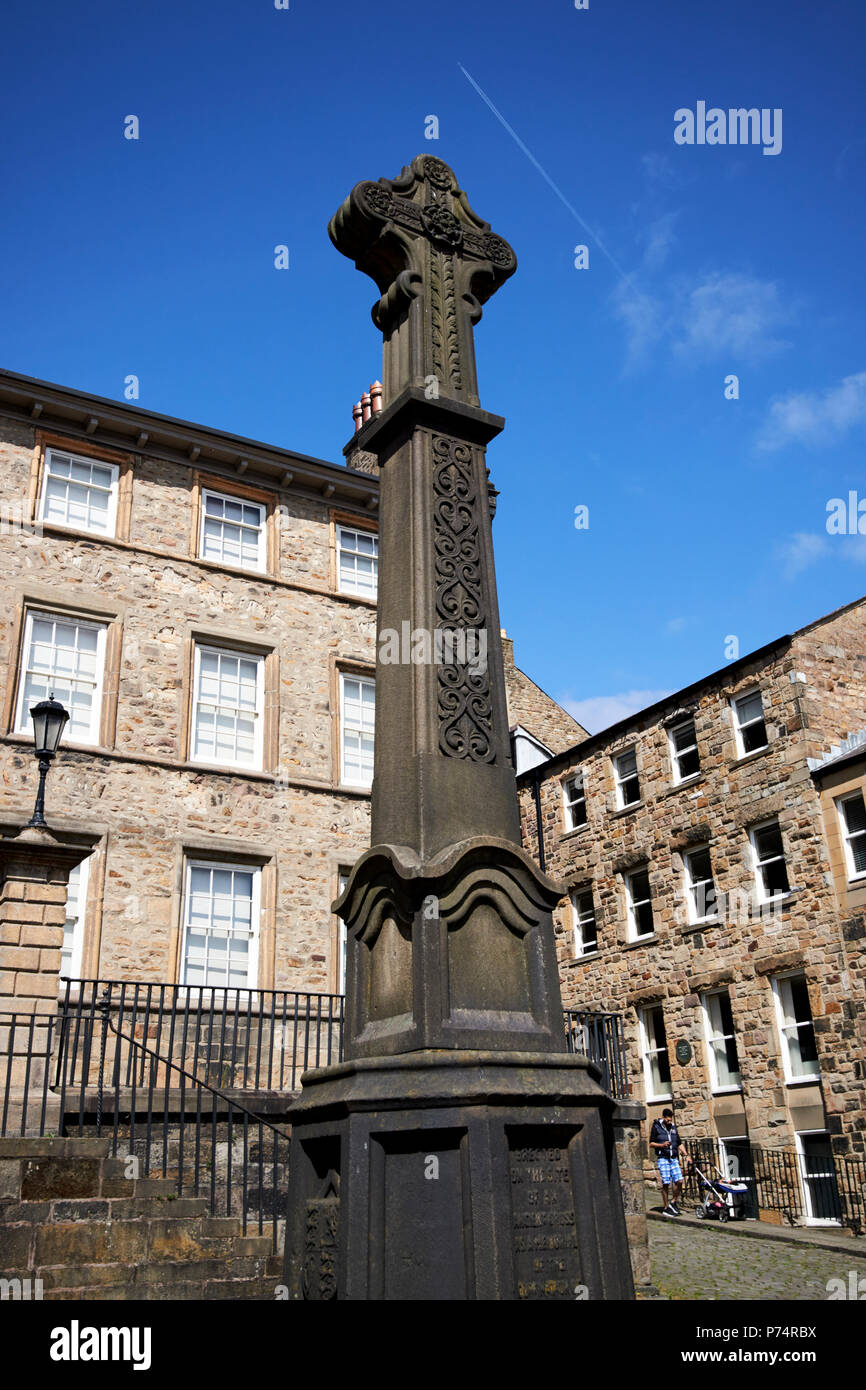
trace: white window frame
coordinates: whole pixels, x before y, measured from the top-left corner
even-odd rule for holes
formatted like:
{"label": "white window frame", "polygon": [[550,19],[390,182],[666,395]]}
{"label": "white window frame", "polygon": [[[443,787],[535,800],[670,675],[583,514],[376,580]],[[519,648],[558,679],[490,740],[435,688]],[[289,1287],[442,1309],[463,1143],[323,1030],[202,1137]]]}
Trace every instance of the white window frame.
{"label": "white window frame", "polygon": [[[67,724],[67,742],[80,746],[98,747],[102,711],[107,623],[80,617],[73,613],[27,608],[21,650],[21,665],[15,724],[16,733],[33,734],[29,711],[33,696],[26,696],[27,679],[34,621],[44,621],[89,629],[97,632],[95,676],[92,692],[88,736],[84,738],[77,734],[73,737]],[[74,680],[58,673],[45,679],[48,695],[53,691],[63,691],[64,686],[72,685]]]}
{"label": "white window frame", "polygon": [[[594,895],[591,887],[585,887],[578,889],[573,889],[570,894],[573,929],[573,934],[575,957],[582,957],[598,954],[598,921],[596,913]],[[595,939],[592,945],[587,947],[584,937],[584,925],[589,922],[590,917],[595,930]],[[591,907],[591,913],[581,913],[578,900],[582,898],[589,898]]]}
{"label": "white window frame", "polygon": [[[345,996],[346,991],[346,976],[348,945],[348,935],[346,923],[342,918],[337,917],[337,969],[336,974],[337,994]],[[341,896],[349,880],[350,870],[346,869],[340,869],[338,875],[338,896]]]}
{"label": "white window frame", "polygon": [[[762,751],[769,746],[769,733],[766,723],[766,712],[764,708],[762,692],[758,686],[741,692],[731,698],[731,703],[738,756],[742,758],[752,756]],[[764,743],[752,749],[746,750],[743,738],[744,730],[759,722],[763,722],[765,731],[765,739]],[[739,708],[741,703],[756,696],[760,698],[761,710],[760,716],[745,723],[741,722]]]}
{"label": "white window frame", "polygon": [[811,1174],[812,1177],[835,1175],[835,1166],[833,1162],[829,1131],[823,1130],[803,1130],[794,1133],[796,1151],[798,1158],[799,1177],[804,1200],[805,1216],[805,1223],[810,1226],[823,1227],[839,1227],[841,1223],[837,1218],[815,1216],[812,1200],[812,1194],[805,1168],[806,1156],[803,1139],[815,1137],[826,1137],[829,1154],[830,1173],[826,1174]]}
{"label": "white window frame", "polygon": [[[205,642],[195,641],[194,646],[193,675],[191,698],[189,747],[189,761],[212,766],[236,767],[251,771],[261,771],[263,766],[264,710],[264,674],[265,658],[262,653],[254,653]],[[254,713],[254,756],[251,762],[219,756],[216,751],[201,754],[196,751],[199,707],[201,703],[199,696],[201,672],[201,657],[203,653],[256,663],[256,705]]]}
{"label": "white window frame", "polygon": [[[807,985],[808,998],[808,983],[804,969],[790,971],[772,977],[771,982],[774,998],[778,1036],[785,1080],[788,1086],[813,1085],[821,1080],[820,1058],[816,1058],[816,1071],[797,1076],[794,1075],[791,1067],[788,1034],[793,1026],[797,1033],[807,1024],[786,1025],[784,1003],[782,995],[784,983],[795,978],[803,978]],[[810,1013],[811,1024],[814,1034],[814,1018],[811,1014],[811,1000]]]}
{"label": "white window frame", "polygon": [[[701,999],[708,1064],[711,1082],[711,1090],[714,1095],[742,1093],[742,1074],[739,1068],[739,1046],[735,1027],[730,1034],[715,1030],[712,1014],[711,1000],[726,995],[730,1006],[730,993],[727,987],[702,993]],[[714,1043],[719,1040],[725,1043],[732,1038],[737,1048],[739,1082],[723,1084],[720,1082]]]}
{"label": "white window frame", "polygon": [[[338,523],[336,527],[336,559],[338,592],[346,593],[376,601],[378,590],[378,532],[359,526],[351,526]],[[363,587],[354,586],[344,581],[341,559],[343,551],[343,535],[371,537],[374,543],[373,564],[374,578],[371,592],[366,592]],[[347,554],[354,554],[358,552],[347,550]]]}
{"label": "white window frame", "polygon": [[866,830],[853,832],[849,830],[847,815],[845,808],[848,803],[859,799],[866,806],[866,800],[862,788],[840,796],[836,801],[837,812],[839,817],[841,834],[844,847],[847,868],[848,882],[854,882],[866,878],[866,869],[857,871],[852,849],[851,840],[862,837],[866,840]]}
{"label": "white window frame", "polygon": [[[790,878],[788,871],[788,863],[781,823],[779,817],[775,816],[749,828],[749,835],[758,903],[778,903],[786,900],[791,895]],[[765,887],[762,867],[780,860],[784,863],[788,880],[788,889],[783,892],[775,894],[768,894]],[[774,825],[778,828],[782,844],[782,854],[766,860],[760,860],[757,842],[758,833]]]}
{"label": "white window frame", "polygon": [[[680,721],[668,729],[668,737],[674,785],[680,785],[701,776],[700,755],[697,739],[696,726],[694,716]],[[697,771],[682,775],[679,766],[679,759],[692,751],[697,753],[699,764]],[[683,749],[677,750],[675,740],[676,735],[690,725],[694,736],[694,742]]]}
{"label": "white window frame", "polygon": [[[562,784],[565,821],[568,832],[580,829],[588,823],[588,809],[587,804],[585,778],[583,773],[579,772],[565,779]],[[579,805],[583,807],[583,820],[575,821],[574,812]],[[577,795],[572,795],[572,788],[576,791]]]}
{"label": "white window frame", "polygon": [[[256,992],[258,988],[258,969],[261,929],[261,866],[245,863],[214,860],[196,856],[187,856],[185,861],[180,966],[180,985],[194,998],[202,990],[213,991],[216,997],[228,997],[230,1003],[233,992],[239,989]],[[197,868],[212,871],[230,871],[252,875],[251,916],[250,942],[247,960],[248,983],[241,986],[231,985],[187,983],[188,940],[190,925],[191,883],[192,871]]]}
{"label": "white window frame", "polygon": [[[642,797],[640,782],[640,769],[638,764],[637,749],[636,745],[622,751],[613,758],[617,803],[619,809],[629,809],[640,804]],[[626,802],[624,798],[624,789],[625,783],[634,779],[637,783],[638,796],[635,800]],[[634,756],[635,764],[635,771],[622,778],[620,765],[624,758]]]}
{"label": "white window frame", "polygon": [[[80,454],[57,446],[45,448],[42,483],[38,514],[40,520],[49,524],[71,530],[85,532],[90,535],[112,538],[116,535],[119,477],[119,465],[102,459]],[[51,464],[55,455],[62,456],[75,463],[103,468],[110,471],[111,481],[108,491],[108,505],[106,509],[106,529],[102,530],[96,527],[64,521],[45,515],[48,498],[48,484],[51,476],[60,477],[51,473]],[[78,484],[91,490],[107,491],[92,482]]]}
{"label": "white window frame", "polygon": [[[641,1051],[641,1056],[646,1104],[673,1100],[672,1089],[658,1092],[654,1091],[650,1057],[664,1052],[668,1060],[668,1067],[670,1071],[670,1058],[667,1045],[667,1032],[663,1008],[661,1004],[643,1006],[638,1012],[638,1017]],[[655,1046],[654,1035],[652,1043],[647,1016],[657,1010],[661,1010],[665,1037],[665,1048]]]}
{"label": "white window frame", "polygon": [[361,779],[351,780],[346,774],[346,706],[345,685],[346,681],[359,682],[361,686],[368,686],[373,688],[374,694],[374,715],[375,713],[375,679],[366,676],[340,671],[339,695],[340,707],[340,745],[339,749],[340,767],[340,781],[342,785],[371,788],[375,765],[375,733],[373,756],[374,762],[369,781]]}
{"label": "white window frame", "polygon": [[[263,503],[239,495],[223,493],[214,488],[202,487],[201,493],[200,518],[198,546],[198,557],[208,562],[232,569],[240,569],[250,573],[264,573],[267,568],[267,506]],[[237,561],[227,560],[222,556],[214,557],[205,554],[205,527],[208,519],[206,505],[208,497],[217,499],[221,502],[256,508],[260,517],[258,532],[257,556],[255,564],[245,564],[240,556]],[[254,529],[243,523],[230,522],[229,525],[239,525],[246,530]],[[224,538],[220,545],[224,550]]]}
{"label": "white window frame", "polygon": [[[77,866],[78,880],[76,899],[77,910],[73,919],[69,916],[69,892],[67,886],[67,908],[64,932],[59,981],[59,992],[64,993],[67,980],[79,980],[81,976],[87,899],[91,856],[89,855]],[[71,935],[72,943],[69,964],[64,967],[62,957],[65,948],[70,922],[72,922]],[[76,872],[74,868],[70,877]]]}
{"label": "white window frame", "polygon": [[[691,925],[718,921],[718,906],[716,889],[713,875],[711,850],[710,843],[693,846],[683,851],[684,881],[688,920]],[[706,883],[712,884],[714,905],[711,911],[702,915],[698,915],[695,889]],[[703,852],[710,854],[710,879],[695,879],[691,861],[693,856]]]}
{"label": "white window frame", "polygon": [[[629,937],[629,941],[644,941],[652,939],[656,935],[655,914],[653,902],[652,888],[648,864],[626,872],[624,876],[627,905],[627,914]],[[653,926],[651,932],[638,932],[637,909],[645,903],[649,903],[653,913]],[[633,880],[635,876],[642,873],[647,873],[648,898],[635,899],[633,889]]]}

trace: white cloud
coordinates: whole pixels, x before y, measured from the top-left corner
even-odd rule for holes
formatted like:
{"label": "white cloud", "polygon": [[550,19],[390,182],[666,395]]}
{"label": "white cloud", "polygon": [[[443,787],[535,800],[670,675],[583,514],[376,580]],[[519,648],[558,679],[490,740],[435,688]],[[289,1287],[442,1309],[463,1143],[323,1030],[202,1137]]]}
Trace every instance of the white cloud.
{"label": "white cloud", "polygon": [[613,293],[612,299],[615,316],[625,325],[627,340],[627,367],[634,367],[644,360],[653,344],[660,338],[664,330],[662,307],[659,301],[634,288],[631,283],[621,280]]}
{"label": "white cloud", "polygon": [[768,416],[757,442],[760,450],[775,451],[793,442],[815,447],[836,442],[857,426],[866,422],[866,371],[843,378],[839,384],[821,391],[793,392],[772,402]]}
{"label": "white cloud", "polygon": [[660,217],[647,225],[645,232],[644,266],[649,270],[659,269],[667,259],[676,239],[674,227],[679,212],[671,212]]}
{"label": "white cloud", "polygon": [[632,690],[612,695],[603,695],[581,700],[563,698],[558,702],[590,733],[599,732],[666,697],[671,691],[666,690]]}
{"label": "white cloud", "polygon": [[[652,294],[637,289],[633,279],[620,281],[612,295],[613,312],[626,328],[627,368],[631,368],[647,360],[651,348],[664,336],[669,336],[673,350],[681,360],[723,360],[734,368],[738,362],[755,362],[791,346],[779,331],[795,317],[796,307],[784,304],[777,283],[733,272],[725,274],[713,273],[692,284],[670,281]],[[674,242],[673,221],[677,214],[671,214],[647,226],[644,272],[658,268]]]}
{"label": "white cloud", "polygon": [[651,152],[642,156],[641,162],[645,176],[651,184],[656,183],[666,188],[674,188],[679,186],[682,182],[681,174],[667,154]]}
{"label": "white cloud", "polygon": [[766,357],[790,345],[777,335],[778,330],[793,319],[793,308],[783,305],[776,282],[762,280],[740,273],[732,272],[726,274],[714,273],[689,291],[681,293],[675,316],[678,335],[675,345],[677,352],[685,356],[700,358],[721,357],[750,360]]}
{"label": "white cloud", "polygon": [[866,536],[831,535],[819,533],[796,533],[775,548],[775,558],[783,577],[788,580],[793,580],[812,565],[825,558],[840,559],[857,564],[866,563]]}
{"label": "white cloud", "polygon": [[684,630],[687,625],[688,621],[684,616],[678,616],[668,620],[665,625],[665,631],[669,634],[676,634]]}
{"label": "white cloud", "polygon": [[826,534],[796,533],[776,548],[776,558],[784,578],[791,580],[815,563],[828,552],[830,538]]}

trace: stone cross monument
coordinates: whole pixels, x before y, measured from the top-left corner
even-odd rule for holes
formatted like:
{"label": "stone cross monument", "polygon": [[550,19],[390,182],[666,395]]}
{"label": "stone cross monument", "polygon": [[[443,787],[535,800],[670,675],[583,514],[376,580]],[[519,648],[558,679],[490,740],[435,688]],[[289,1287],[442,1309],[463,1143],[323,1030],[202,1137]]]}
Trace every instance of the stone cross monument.
{"label": "stone cross monument", "polygon": [[505,423],[479,406],[472,338],[484,303],[517,268],[513,250],[472,209],[448,165],[425,154],[396,179],[359,183],[329,224],[330,238],[379,288],[372,318],[383,334],[384,407],[351,441],[379,459],[381,520],[375,760],[371,848],[358,860],[336,908],[347,924],[348,946],[344,1063],[304,1074],[302,1096],[290,1114],[294,1131],[285,1275],[292,1297],[381,1299],[574,1298],[581,1287],[591,1299],[633,1296],[611,1121],[613,1107],[588,1060],[567,1054],[551,913],[562,892],[522,849],[507,715],[491,532],[494,495],[485,464],[485,448]]}

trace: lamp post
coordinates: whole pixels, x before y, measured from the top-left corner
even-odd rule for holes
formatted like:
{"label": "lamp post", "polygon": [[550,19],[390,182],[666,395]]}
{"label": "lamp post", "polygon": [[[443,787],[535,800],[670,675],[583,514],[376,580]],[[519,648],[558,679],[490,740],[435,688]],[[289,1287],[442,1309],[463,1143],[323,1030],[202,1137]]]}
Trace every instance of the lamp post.
{"label": "lamp post", "polygon": [[30,710],[34,733],[34,753],[38,761],[40,777],[34,812],[28,827],[47,827],[44,812],[44,799],[46,775],[56,754],[64,727],[69,718],[69,714],[62,704],[54,699],[52,691],[47,700],[42,700]]}

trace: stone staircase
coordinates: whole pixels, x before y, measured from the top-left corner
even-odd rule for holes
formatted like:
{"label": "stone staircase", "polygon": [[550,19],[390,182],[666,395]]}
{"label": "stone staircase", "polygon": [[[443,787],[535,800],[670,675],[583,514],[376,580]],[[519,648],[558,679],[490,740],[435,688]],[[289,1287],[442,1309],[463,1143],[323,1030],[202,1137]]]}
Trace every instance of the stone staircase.
{"label": "stone staircase", "polygon": [[176,1183],[163,1179],[126,1177],[127,1160],[111,1157],[109,1138],[0,1138],[0,1279],[40,1281],[45,1300],[272,1300],[282,1277],[282,1257],[273,1253],[270,1235],[243,1234],[240,1217],[212,1217],[206,1197],[177,1198]]}

